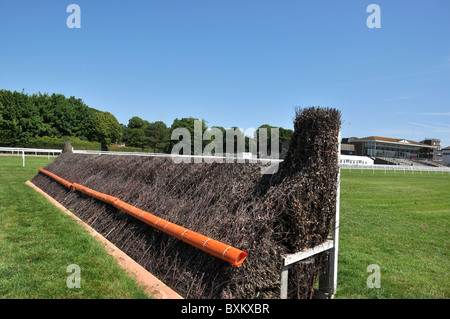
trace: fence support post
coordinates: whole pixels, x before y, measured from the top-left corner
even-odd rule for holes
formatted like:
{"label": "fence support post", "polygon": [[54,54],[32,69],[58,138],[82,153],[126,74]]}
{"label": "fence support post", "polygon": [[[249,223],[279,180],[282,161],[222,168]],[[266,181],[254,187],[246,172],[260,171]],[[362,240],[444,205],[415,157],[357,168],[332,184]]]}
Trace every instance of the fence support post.
{"label": "fence support post", "polygon": [[[319,290],[324,293],[327,298],[333,298],[336,292],[337,284],[338,258],[339,229],[340,217],[340,186],[341,170],[339,166],[337,180],[336,203],[334,222],[333,223],[332,236],[333,248],[329,250],[328,262],[325,266],[324,270],[321,274],[319,278]],[[338,164],[339,160],[341,151],[341,135],[340,131],[338,137],[339,142],[338,153]]]}
{"label": "fence support post", "polygon": [[23,167],[25,167],[25,155],[24,151],[22,151],[22,155]]}
{"label": "fence support post", "polygon": [[286,266],[283,264],[281,271],[281,285],[280,298],[283,299],[287,299],[288,289],[288,274],[290,266]]}

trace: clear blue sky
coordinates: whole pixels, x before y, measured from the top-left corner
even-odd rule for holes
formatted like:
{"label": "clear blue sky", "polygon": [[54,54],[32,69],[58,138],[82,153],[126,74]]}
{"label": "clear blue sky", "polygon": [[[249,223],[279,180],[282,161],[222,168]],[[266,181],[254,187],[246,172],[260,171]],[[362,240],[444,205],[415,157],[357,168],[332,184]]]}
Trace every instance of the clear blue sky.
{"label": "clear blue sky", "polygon": [[[121,123],[127,124],[132,115],[151,121],[163,120],[169,126],[175,118],[192,116],[205,119],[209,126],[256,128],[264,123],[291,129],[295,106],[327,106],[341,109],[343,122],[342,135],[362,137],[373,135],[421,140],[427,137],[441,138],[443,146],[450,146],[450,0],[399,1],[359,0],[308,1],[196,0],[127,1],[73,0],[36,1],[2,0],[0,4],[0,89],[15,90],[30,93],[59,93],[80,98],[91,107],[113,113]],[[81,7],[81,29],[68,29],[66,7],[73,2]],[[372,3],[379,4],[381,11],[381,29],[368,29],[366,7]]]}

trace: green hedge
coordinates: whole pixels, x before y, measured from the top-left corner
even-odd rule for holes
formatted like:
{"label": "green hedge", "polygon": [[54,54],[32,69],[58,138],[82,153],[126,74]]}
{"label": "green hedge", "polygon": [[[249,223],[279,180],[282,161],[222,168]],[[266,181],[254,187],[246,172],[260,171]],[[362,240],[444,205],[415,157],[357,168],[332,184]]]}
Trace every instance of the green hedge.
{"label": "green hedge", "polygon": [[[60,138],[56,137],[49,137],[45,136],[43,137],[36,137],[30,138],[27,142],[21,143],[18,147],[34,148],[51,149],[63,149],[63,145],[65,141],[71,141],[72,147],[76,150],[101,150],[101,142],[93,142],[81,139],[77,137],[64,137]],[[108,147],[108,151],[123,152],[155,152],[151,149],[143,149],[135,147],[120,146],[112,145]]]}
{"label": "green hedge", "polygon": [[74,149],[85,150],[101,150],[101,144],[98,142],[91,142],[86,140],[82,140],[76,137],[64,137],[60,138],[56,137],[49,137],[45,136],[43,137],[31,137],[28,141],[21,144],[20,147],[36,148],[53,149],[62,149],[65,141],[70,141]]}
{"label": "green hedge", "polygon": [[153,150],[144,148],[144,149],[136,147],[122,146],[112,145],[108,147],[108,151],[123,152],[153,152]]}

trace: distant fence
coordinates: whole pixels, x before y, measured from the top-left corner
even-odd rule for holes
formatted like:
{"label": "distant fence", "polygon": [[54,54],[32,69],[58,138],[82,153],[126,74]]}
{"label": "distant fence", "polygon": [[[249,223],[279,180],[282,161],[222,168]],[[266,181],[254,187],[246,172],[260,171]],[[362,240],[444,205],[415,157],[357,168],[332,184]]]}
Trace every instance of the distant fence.
{"label": "distant fence", "polygon": [[42,157],[46,154],[49,159],[51,155],[52,156],[58,155],[63,151],[60,149],[54,149],[22,148],[4,147],[0,147],[0,155],[7,155],[22,156],[23,167],[25,167],[25,156],[27,155],[31,155],[38,156],[38,152]]}
{"label": "distant fence", "polygon": [[38,155],[38,153],[52,154],[52,156],[56,156],[54,155],[62,152],[62,150],[60,149],[50,149],[30,148],[24,148],[4,147],[0,147],[0,152],[3,153],[7,153],[11,152],[12,155],[21,155],[24,153],[29,155],[34,154],[34,155]]}
{"label": "distant fence", "polygon": [[[440,172],[442,173],[447,172],[450,174],[450,167],[417,166],[388,165],[375,164],[373,165],[367,165],[349,164],[341,163],[339,167],[343,169],[356,170],[372,170],[373,172],[376,170],[386,171],[403,172]],[[110,155],[124,155],[147,156],[154,156],[171,157],[171,154],[161,153],[130,152],[107,151],[85,150],[74,150],[73,153],[86,154],[94,154],[99,155],[103,154]],[[179,156],[193,157],[210,158],[228,158],[231,156],[211,156],[189,155],[176,155]],[[278,162],[282,162],[282,159],[263,159],[259,158],[257,159],[253,158],[253,160],[264,161]],[[234,156],[236,158],[240,158],[235,156]]]}
{"label": "distant fence", "polygon": [[[350,164],[340,163],[340,169],[347,169],[351,172],[353,170],[360,170],[362,174],[365,171],[371,171],[375,174],[375,171],[384,171],[384,173],[393,170],[394,174],[401,173],[406,174],[407,172],[423,174],[425,172],[429,174],[432,172],[435,174],[441,174],[448,173],[450,176],[450,167],[415,166],[397,165],[381,165],[383,164],[365,165]],[[29,156],[31,155],[38,156],[39,153],[42,156],[47,155],[48,157],[58,155],[63,151],[60,149],[46,149],[24,148],[0,147],[0,154],[4,153],[17,156],[22,156],[23,160],[23,166],[25,166],[25,156]],[[86,150],[73,150],[73,153],[82,154],[105,155],[123,155],[146,156],[152,156],[171,157],[171,154],[161,153],[131,152],[108,151]],[[183,155],[176,155],[179,156],[209,158],[229,158],[229,156],[217,156]],[[282,159],[257,159],[253,158],[250,160],[278,162],[282,162]],[[236,158],[240,158],[238,157],[234,156]]]}
{"label": "distant fence", "polygon": [[434,174],[438,174],[438,173],[442,174],[446,173],[450,174],[450,167],[444,167],[420,166],[416,166],[394,165],[383,165],[379,164],[369,165],[358,165],[344,164],[340,164],[340,169],[347,169],[351,172],[353,170],[361,170],[361,174],[364,171],[372,171],[373,174],[376,171],[384,171],[385,175],[389,171],[393,171],[394,174],[401,173],[405,174],[408,172],[422,174],[425,172],[429,174],[430,172],[434,172]]}
{"label": "distant fence", "polygon": [[215,159],[227,159],[231,158],[249,161],[257,161],[278,162],[282,162],[282,159],[260,158],[252,158],[240,157],[235,154],[229,154],[225,156],[211,155],[212,156],[196,155],[187,155],[177,154],[157,153],[135,152],[104,151],[87,150],[73,150],[73,153],[81,154],[106,155],[123,155],[144,156],[148,156],[171,157],[183,157],[192,158]]}

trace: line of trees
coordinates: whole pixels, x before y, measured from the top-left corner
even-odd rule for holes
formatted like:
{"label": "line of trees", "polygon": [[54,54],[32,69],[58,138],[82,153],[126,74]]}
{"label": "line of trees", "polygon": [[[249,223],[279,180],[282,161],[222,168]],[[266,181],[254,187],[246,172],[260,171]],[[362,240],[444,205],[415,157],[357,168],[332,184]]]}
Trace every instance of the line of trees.
{"label": "line of trees", "polygon": [[100,142],[103,148],[116,142],[122,137],[122,128],[113,114],[88,107],[82,100],[74,97],[67,98],[60,94],[36,94],[30,95],[14,91],[0,90],[0,145],[7,146],[20,146],[37,137],[77,137],[81,140]]}
{"label": "line of trees", "polygon": [[[170,153],[171,149],[178,141],[171,141],[172,131],[177,128],[187,128],[191,134],[193,148],[194,142],[194,122],[196,118],[191,117],[187,118],[175,119],[170,127],[161,121],[150,122],[137,116],[130,118],[127,125],[119,123],[113,114],[97,110],[88,106],[80,99],[73,97],[67,98],[60,94],[43,94],[39,93],[31,95],[14,91],[0,90],[0,146],[28,146],[33,143],[39,144],[40,142],[46,145],[53,140],[69,139],[79,141],[93,142],[100,143],[102,149],[108,149],[111,145],[118,144],[153,152]],[[280,153],[282,143],[290,140],[293,130],[286,129],[279,127],[280,141]],[[249,150],[250,143],[256,143],[242,132],[234,127],[230,129],[245,139],[245,151]],[[223,133],[223,150],[226,150],[226,143],[225,139],[227,131],[224,127],[212,126]],[[270,124],[263,124],[259,128],[267,128],[268,135],[267,140],[270,146]],[[209,129],[206,125],[206,121],[202,120],[202,133]],[[207,145],[210,141],[202,140],[202,146]],[[257,129],[254,137],[257,141],[259,137]]]}
{"label": "line of trees", "polygon": [[[127,126],[121,124],[123,132],[121,142],[130,147],[138,147],[144,149],[149,149],[156,152],[170,153],[172,147],[179,141],[175,140],[171,140],[172,132],[178,128],[185,128],[190,132],[191,140],[191,154],[194,154],[194,122],[199,119],[191,117],[187,118],[175,119],[169,128],[163,121],[149,122],[134,115],[129,121]],[[234,134],[234,153],[238,152],[237,147],[237,140],[241,138],[245,141],[245,151],[248,152],[250,148],[250,143],[254,143],[258,144],[260,128],[266,128],[267,136],[268,149],[271,149],[271,128],[276,128],[267,124],[262,125],[256,129],[255,134],[252,140],[249,136],[245,136],[243,131],[236,127],[225,129],[224,127],[216,126],[208,127],[205,120],[201,120],[202,126],[201,130],[203,135],[207,130],[214,128],[222,131],[222,146],[223,152],[228,151],[226,143],[226,139],[227,133]],[[279,151],[281,155],[283,143],[290,140],[293,132],[292,130],[279,127]],[[213,134],[210,140],[206,139],[201,140],[202,149],[208,144],[216,138]]]}

